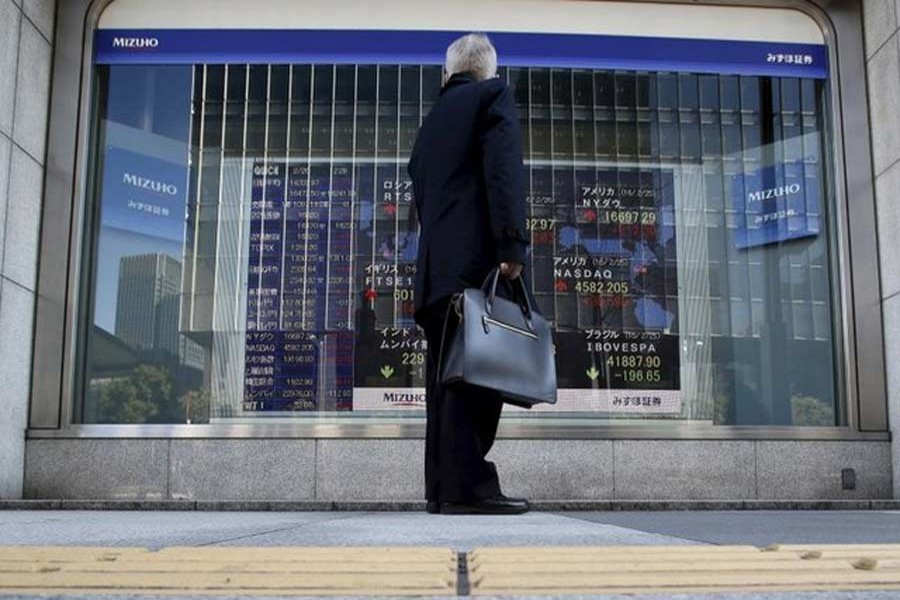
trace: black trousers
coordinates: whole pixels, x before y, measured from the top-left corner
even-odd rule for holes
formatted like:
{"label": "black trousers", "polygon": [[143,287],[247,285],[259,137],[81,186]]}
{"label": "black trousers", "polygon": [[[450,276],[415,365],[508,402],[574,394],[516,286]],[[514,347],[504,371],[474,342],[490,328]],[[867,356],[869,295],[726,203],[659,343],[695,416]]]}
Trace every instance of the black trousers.
{"label": "black trousers", "polygon": [[[495,465],[485,459],[494,442],[503,404],[498,392],[462,383],[441,385],[437,371],[438,356],[449,297],[426,308],[423,326],[427,341],[426,376],[426,407],[427,417],[425,463],[425,495],[427,501],[450,502],[465,502],[495,496],[501,492]],[[451,343],[458,324],[457,316],[451,312],[446,333],[447,345]]]}

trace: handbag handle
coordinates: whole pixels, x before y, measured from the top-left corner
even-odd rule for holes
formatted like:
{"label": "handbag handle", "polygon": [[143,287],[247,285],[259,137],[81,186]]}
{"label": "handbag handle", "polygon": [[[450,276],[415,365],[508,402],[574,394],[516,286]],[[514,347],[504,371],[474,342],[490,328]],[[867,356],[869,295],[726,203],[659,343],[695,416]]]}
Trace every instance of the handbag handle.
{"label": "handbag handle", "polygon": [[[487,276],[484,281],[481,288],[483,293],[485,293],[485,313],[489,318],[492,312],[493,302],[496,295],[496,290],[500,275],[500,267],[495,267]],[[520,305],[525,317],[528,328],[533,331],[532,322],[532,309],[523,278],[524,274],[524,269],[522,274],[516,278],[522,293],[523,301]]]}

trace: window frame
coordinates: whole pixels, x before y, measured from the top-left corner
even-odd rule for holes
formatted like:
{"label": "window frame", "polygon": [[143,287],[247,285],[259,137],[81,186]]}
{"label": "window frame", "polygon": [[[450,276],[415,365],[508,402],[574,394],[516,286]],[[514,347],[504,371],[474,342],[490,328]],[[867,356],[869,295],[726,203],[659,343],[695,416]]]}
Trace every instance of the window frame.
{"label": "window frame", "polygon": [[[315,423],[175,425],[77,425],[72,422],[74,402],[81,391],[77,389],[82,325],[87,322],[90,280],[82,280],[97,236],[89,235],[93,200],[89,150],[97,125],[93,119],[98,99],[94,95],[93,38],[102,11],[114,0],[73,0],[58,7],[52,90],[36,317],[29,437],[219,437],[424,438],[424,423],[371,425],[347,423]],[[839,370],[846,427],[697,425],[666,421],[635,426],[601,422],[579,427],[556,427],[537,423],[500,426],[500,438],[589,439],[867,439],[888,440],[887,402],[875,213],[860,2],[836,8],[823,0],[756,0],[742,5],[796,9],[813,18],[823,31],[829,57],[831,157],[834,188],[832,193],[835,237],[829,242],[834,249],[833,320],[841,335]],[[737,2],[701,0],[700,4],[729,5]],[[844,129],[866,135],[843,136]],[[849,198],[854,198],[854,211],[849,211]]]}

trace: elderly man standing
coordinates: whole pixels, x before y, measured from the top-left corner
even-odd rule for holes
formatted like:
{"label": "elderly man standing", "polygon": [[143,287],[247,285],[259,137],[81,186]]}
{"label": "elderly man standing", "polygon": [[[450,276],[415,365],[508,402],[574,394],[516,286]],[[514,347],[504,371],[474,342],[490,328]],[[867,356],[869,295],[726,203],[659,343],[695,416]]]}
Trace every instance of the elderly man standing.
{"label": "elderly man standing", "polygon": [[[443,86],[438,100],[425,119],[418,134],[408,168],[413,184],[420,231],[415,289],[415,321],[424,329],[428,345],[426,372],[427,429],[425,459],[425,482],[429,513],[520,514],[530,509],[526,500],[509,498],[501,493],[496,467],[484,458],[494,442],[503,403],[497,392],[461,383],[442,386],[437,371],[438,355],[450,296],[468,287],[478,287],[495,266],[509,279],[520,277],[526,258],[525,190],[521,134],[512,91],[497,75],[497,54],[488,37],[472,33],[454,41],[447,50]],[[457,321],[452,315],[448,321],[446,341],[452,340]]]}

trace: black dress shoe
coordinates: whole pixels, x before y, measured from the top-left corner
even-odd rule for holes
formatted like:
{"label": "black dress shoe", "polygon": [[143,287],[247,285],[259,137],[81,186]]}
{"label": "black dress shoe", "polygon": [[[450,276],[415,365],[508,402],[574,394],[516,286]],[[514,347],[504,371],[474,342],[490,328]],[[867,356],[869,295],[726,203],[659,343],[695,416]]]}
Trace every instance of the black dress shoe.
{"label": "black dress shoe", "polygon": [[428,501],[426,505],[426,509],[427,513],[432,514],[438,514],[441,512],[440,508],[440,503],[436,501]]}
{"label": "black dress shoe", "polygon": [[501,495],[492,497],[463,503],[441,503],[440,510],[442,514],[479,514],[502,515],[521,514],[527,512],[530,508],[528,502],[524,500],[507,498]]}
{"label": "black dress shoe", "polygon": [[531,508],[527,500],[523,498],[518,498],[510,497],[506,496],[501,493],[500,495],[503,499],[514,503],[523,504]]}

